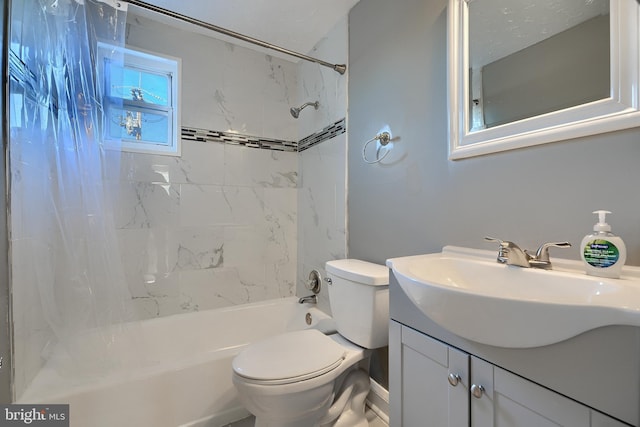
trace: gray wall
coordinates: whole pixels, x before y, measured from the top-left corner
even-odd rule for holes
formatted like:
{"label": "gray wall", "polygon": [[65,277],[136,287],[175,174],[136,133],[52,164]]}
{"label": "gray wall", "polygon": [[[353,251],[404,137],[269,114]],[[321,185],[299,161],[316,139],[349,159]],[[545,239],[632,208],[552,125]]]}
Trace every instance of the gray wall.
{"label": "gray wall", "polygon": [[549,38],[484,66],[482,70],[482,99],[485,124],[490,127],[609,97],[610,88],[609,63],[609,15],[600,15]]}
{"label": "gray wall", "polygon": [[[590,213],[597,208],[615,212],[607,218],[615,233],[623,237],[628,249],[627,264],[640,265],[640,129],[635,129],[456,161],[448,161],[446,75],[446,0],[404,0],[400,2],[381,0],[362,0],[350,12],[350,46],[348,182],[349,256],[376,262],[392,257],[439,251],[446,244],[491,249],[495,245],[482,242],[483,236],[490,235],[512,240],[526,248],[535,248],[543,241],[570,240],[575,246],[568,250],[553,249],[551,255],[579,259],[578,245],[583,236],[592,230],[596,217]],[[362,145],[387,123],[396,138],[393,151],[383,165],[366,165],[361,158]]]}

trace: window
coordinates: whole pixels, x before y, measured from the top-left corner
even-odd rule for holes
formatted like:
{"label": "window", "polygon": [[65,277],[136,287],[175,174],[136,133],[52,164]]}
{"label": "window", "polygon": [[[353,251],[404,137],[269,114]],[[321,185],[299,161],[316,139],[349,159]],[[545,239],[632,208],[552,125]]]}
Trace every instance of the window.
{"label": "window", "polygon": [[[103,133],[107,147],[119,145],[123,151],[174,155],[180,155],[179,135],[179,96],[178,92],[179,82],[180,60],[130,49],[113,47],[102,43],[99,50],[103,80],[103,104],[104,120]],[[122,60],[116,61],[111,59],[114,52],[122,55]]]}

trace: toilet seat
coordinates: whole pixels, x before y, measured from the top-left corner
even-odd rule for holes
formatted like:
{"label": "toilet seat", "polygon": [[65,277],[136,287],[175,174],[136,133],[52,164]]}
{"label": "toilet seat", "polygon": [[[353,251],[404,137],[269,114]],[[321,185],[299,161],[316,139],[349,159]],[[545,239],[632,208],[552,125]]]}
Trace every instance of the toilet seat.
{"label": "toilet seat", "polygon": [[322,375],[335,369],[342,364],[346,354],[345,348],[317,330],[310,329],[282,334],[249,345],[232,361],[233,369],[235,374],[242,377],[244,381],[256,384],[272,385],[287,384],[302,381]]}

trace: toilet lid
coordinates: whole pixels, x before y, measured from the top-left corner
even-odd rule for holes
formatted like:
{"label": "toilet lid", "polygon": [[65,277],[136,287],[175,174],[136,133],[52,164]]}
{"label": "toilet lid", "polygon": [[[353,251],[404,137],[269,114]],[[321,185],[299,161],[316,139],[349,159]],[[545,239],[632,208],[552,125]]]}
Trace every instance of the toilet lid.
{"label": "toilet lid", "polygon": [[268,382],[286,383],[315,377],[331,370],[340,365],[345,356],[345,349],[337,343],[317,330],[310,329],[282,334],[249,345],[236,356],[232,364],[236,374],[249,379]]}

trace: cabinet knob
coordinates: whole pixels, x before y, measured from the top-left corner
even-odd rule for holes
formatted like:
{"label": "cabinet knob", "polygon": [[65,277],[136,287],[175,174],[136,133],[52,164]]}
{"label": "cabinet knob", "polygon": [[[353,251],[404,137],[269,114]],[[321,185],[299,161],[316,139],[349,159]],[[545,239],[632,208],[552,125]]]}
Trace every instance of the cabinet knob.
{"label": "cabinet knob", "polygon": [[448,376],[448,380],[451,385],[456,387],[461,380],[461,377],[457,374],[451,373]]}
{"label": "cabinet knob", "polygon": [[474,384],[471,387],[471,394],[476,398],[481,398],[485,391],[485,389],[482,385],[478,385]]}

